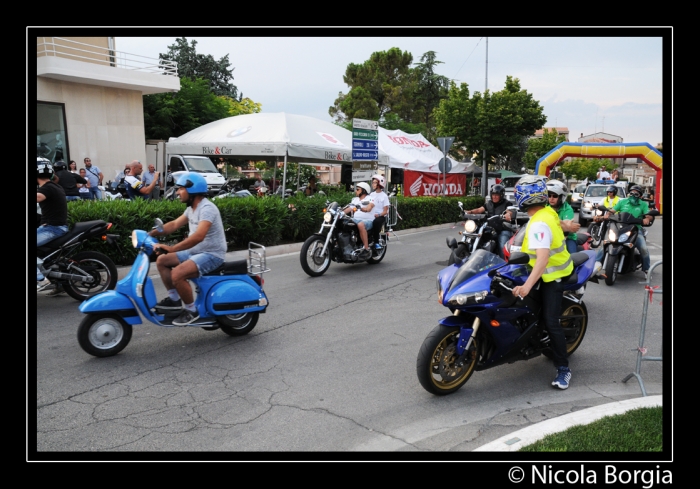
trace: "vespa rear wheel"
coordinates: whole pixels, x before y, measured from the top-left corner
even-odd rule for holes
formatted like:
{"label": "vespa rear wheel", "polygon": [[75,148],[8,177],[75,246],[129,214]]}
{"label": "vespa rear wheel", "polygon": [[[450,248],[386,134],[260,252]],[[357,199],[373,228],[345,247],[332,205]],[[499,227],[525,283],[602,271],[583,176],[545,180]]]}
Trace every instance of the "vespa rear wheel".
{"label": "vespa rear wheel", "polygon": [[321,254],[325,241],[323,237],[319,235],[313,235],[305,241],[301,249],[300,256],[300,260],[302,268],[308,275],[314,277],[319,276],[326,272],[330,265],[330,249],[327,249],[325,254]]}
{"label": "vespa rear wheel", "polygon": [[605,271],[606,276],[605,281],[606,285],[611,286],[615,283],[617,276],[617,270],[619,263],[619,255],[611,256],[613,255],[608,255],[607,260]]}
{"label": "vespa rear wheel", "polygon": [[[97,294],[107,290],[113,290],[116,286],[118,279],[118,272],[116,267],[112,260],[102,253],[91,251],[85,251],[77,254],[70,259],[73,263],[73,267],[76,267],[86,273],[93,278],[94,282],[85,282],[78,280],[69,280],[63,282],[64,289],[68,295],[77,300],[83,301]],[[79,273],[77,270],[61,270],[66,273],[70,273],[75,275]]]}
{"label": "vespa rear wheel", "polygon": [[463,243],[458,243],[457,247],[453,250],[448,260],[448,265],[451,265],[455,263],[460,263],[468,255],[467,246]]}
{"label": "vespa rear wheel", "polygon": [[223,332],[230,336],[242,336],[247,334],[254,328],[257,323],[259,316],[259,312],[251,312],[253,313],[234,314],[217,317],[217,320]]}
{"label": "vespa rear wheel", "polygon": [[78,329],[77,336],[79,344],[84,351],[96,357],[109,357],[117,354],[127,346],[132,336],[132,326],[119,316],[114,314],[88,314],[81,322]]}
{"label": "vespa rear wheel", "polygon": [[[588,319],[587,307],[583,301],[578,303],[564,298],[562,305],[562,312],[559,320],[566,339],[566,346],[567,356],[571,355],[578,349],[587,331]],[[543,352],[546,357],[552,358],[552,351],[548,349]]]}
{"label": "vespa rear wheel", "polygon": [[461,356],[457,354],[457,346],[460,330],[459,328],[437,325],[425,339],[419,351],[417,359],[417,374],[420,384],[429,392],[436,395],[446,395],[455,392],[465,384],[474,372],[477,361],[477,340],[473,338],[468,350],[464,352]]}

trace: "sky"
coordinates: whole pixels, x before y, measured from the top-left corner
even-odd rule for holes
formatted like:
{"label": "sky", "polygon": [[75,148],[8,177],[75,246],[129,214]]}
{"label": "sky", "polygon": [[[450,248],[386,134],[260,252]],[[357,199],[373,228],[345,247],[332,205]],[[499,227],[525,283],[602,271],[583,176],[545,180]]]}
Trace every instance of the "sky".
{"label": "sky", "polygon": [[[458,84],[467,82],[470,93],[502,90],[508,75],[519,79],[522,88],[531,94],[541,105],[547,118],[546,127],[568,127],[571,141],[577,141],[579,136],[602,132],[622,137],[624,142],[646,142],[654,146],[663,141],[662,105],[665,94],[667,104],[671,104],[671,92],[663,90],[664,69],[671,70],[670,61],[663,67],[662,44],[673,36],[670,29],[627,30],[623,28],[562,31],[568,36],[580,33],[579,37],[550,37],[546,29],[481,29],[477,31],[466,29],[339,29],[335,31],[306,29],[205,30],[185,28],[160,31],[177,37],[153,37],[159,29],[130,29],[124,32],[130,37],[115,36],[116,51],[158,59],[179,36],[196,41],[197,54],[210,54],[217,60],[228,54],[233,69],[233,83],[242,95],[262,104],[262,112],[271,113],[283,112],[309,116],[332,122],[328,110],[340,92],[347,93],[349,87],[342,81],[348,64],[365,62],[372,53],[396,47],[412,54],[415,63],[428,51],[435,51],[439,64],[435,71]],[[441,37],[441,32],[466,36]],[[219,34],[230,35],[226,37],[208,37]]]}

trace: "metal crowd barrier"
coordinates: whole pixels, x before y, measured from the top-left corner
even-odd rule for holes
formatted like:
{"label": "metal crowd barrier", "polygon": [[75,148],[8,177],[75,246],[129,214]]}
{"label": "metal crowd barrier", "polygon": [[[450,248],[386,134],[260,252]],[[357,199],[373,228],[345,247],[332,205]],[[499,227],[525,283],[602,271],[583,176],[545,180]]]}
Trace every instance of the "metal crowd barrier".
{"label": "metal crowd barrier", "polygon": [[645,334],[648,306],[651,300],[652,294],[663,294],[663,289],[658,286],[652,287],[650,284],[653,270],[658,266],[662,264],[662,261],[658,261],[651,266],[648,273],[648,277],[645,286],[645,290],[644,303],[641,326],[640,330],[639,343],[637,350],[636,369],[625,377],[621,382],[626,382],[634,376],[639,383],[643,396],[648,396],[640,373],[642,361],[662,361],[662,356],[655,357],[653,356],[646,356],[647,351],[644,345]]}
{"label": "metal crowd barrier", "polygon": [[393,230],[393,226],[397,225],[398,221],[400,217],[397,210],[397,197],[392,195],[389,199],[390,204],[386,222],[385,224],[386,228],[387,242],[389,239],[389,235],[392,234],[398,241],[398,237]]}

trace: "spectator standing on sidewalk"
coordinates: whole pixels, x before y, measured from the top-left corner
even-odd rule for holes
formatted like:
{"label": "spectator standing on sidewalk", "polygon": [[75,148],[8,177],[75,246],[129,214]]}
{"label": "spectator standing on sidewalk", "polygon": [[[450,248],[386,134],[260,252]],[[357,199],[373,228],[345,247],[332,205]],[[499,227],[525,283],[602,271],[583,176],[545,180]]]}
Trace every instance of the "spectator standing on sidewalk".
{"label": "spectator standing on sidewalk", "polygon": [[87,177],[90,184],[90,198],[93,200],[101,200],[102,197],[101,192],[98,187],[102,185],[103,179],[103,174],[97,166],[93,165],[90,157],[85,157],[84,161]]}

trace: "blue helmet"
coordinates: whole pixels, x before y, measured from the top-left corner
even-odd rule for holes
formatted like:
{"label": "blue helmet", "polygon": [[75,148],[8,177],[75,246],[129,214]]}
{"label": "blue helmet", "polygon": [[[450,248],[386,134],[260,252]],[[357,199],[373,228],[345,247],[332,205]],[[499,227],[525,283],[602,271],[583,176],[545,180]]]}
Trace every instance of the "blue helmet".
{"label": "blue helmet", "polygon": [[514,196],[516,200],[516,203],[521,210],[525,210],[531,206],[548,204],[548,197],[547,186],[542,178],[534,175],[529,175],[521,178],[515,185]]}
{"label": "blue helmet", "polygon": [[196,173],[188,172],[179,176],[175,184],[178,187],[184,187],[190,195],[203,194],[207,194],[208,188],[206,181],[202,176]]}

